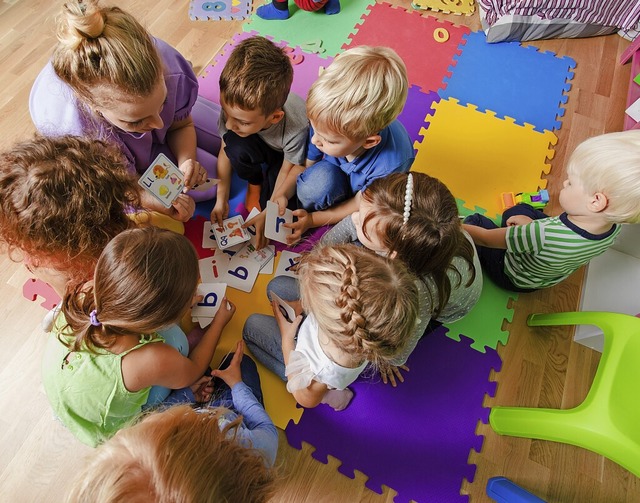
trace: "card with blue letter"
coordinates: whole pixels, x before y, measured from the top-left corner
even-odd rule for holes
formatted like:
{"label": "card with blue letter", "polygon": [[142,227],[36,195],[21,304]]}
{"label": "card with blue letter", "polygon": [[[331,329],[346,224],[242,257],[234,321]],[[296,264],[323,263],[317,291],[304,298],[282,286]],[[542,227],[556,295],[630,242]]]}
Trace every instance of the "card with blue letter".
{"label": "card with blue letter", "polygon": [[293,233],[293,229],[284,227],[284,223],[293,223],[294,219],[293,212],[286,208],[284,215],[280,216],[279,213],[279,206],[271,201],[268,201],[266,211],[265,229],[264,233],[266,237],[275,241],[287,244],[286,238]]}
{"label": "card with blue letter", "polygon": [[191,316],[198,318],[213,318],[220,306],[225,295],[227,285],[224,283],[200,283],[197,288],[197,294],[204,296],[192,309]]}

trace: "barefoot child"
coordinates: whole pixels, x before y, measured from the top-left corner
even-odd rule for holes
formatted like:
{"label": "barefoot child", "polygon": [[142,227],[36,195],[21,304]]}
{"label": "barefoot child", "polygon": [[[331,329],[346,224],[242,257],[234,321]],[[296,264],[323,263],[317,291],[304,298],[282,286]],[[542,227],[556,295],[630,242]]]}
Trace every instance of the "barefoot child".
{"label": "barefoot child", "polygon": [[176,389],[193,385],[201,379],[209,365],[223,329],[234,314],[235,307],[225,300],[199,343],[187,358],[163,341],[157,330],[178,322],[193,303],[199,276],[196,251],[185,237],[170,231],[149,227],[125,231],[114,238],[106,247],[98,261],[93,281],[79,285],[65,296],[60,314],[48,339],[43,360],[43,385],[56,416],[84,443],[94,446],[110,437],[118,430],[131,422],[147,402],[152,385]]}
{"label": "barefoot child", "polygon": [[[348,387],[361,373],[369,363],[376,365],[384,364],[402,352],[415,328],[418,316],[418,291],[414,278],[401,261],[393,261],[376,255],[365,249],[351,245],[336,245],[335,247],[317,246],[302,258],[297,270],[300,282],[300,294],[296,279],[283,276],[275,278],[268,289],[275,317],[258,314],[250,315],[243,329],[243,337],[253,355],[267,367],[287,382],[287,388],[302,407],[314,407],[321,403],[327,403],[336,410],[343,410],[349,403],[354,394]],[[285,301],[290,301],[299,315],[292,323],[286,320],[273,296],[274,292]]]}

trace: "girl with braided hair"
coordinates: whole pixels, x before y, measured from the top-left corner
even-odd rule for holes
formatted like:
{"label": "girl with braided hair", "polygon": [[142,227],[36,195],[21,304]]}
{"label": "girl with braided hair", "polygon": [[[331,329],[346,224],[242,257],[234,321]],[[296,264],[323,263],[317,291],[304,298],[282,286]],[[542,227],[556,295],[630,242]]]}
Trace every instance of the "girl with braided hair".
{"label": "girl with braided hair", "polygon": [[[418,321],[418,291],[415,278],[401,261],[395,261],[372,253],[366,249],[346,244],[333,246],[318,246],[302,257],[297,269],[298,279],[279,275],[270,282],[267,292],[272,304],[274,316],[254,314],[248,318],[243,329],[243,338],[254,356],[267,367],[287,382],[287,388],[302,407],[314,407],[323,402],[338,410],[345,409],[354,395],[348,387],[362,372],[369,363],[375,366],[384,366],[403,351],[413,332]],[[273,293],[293,306],[297,316],[294,320],[287,321]]]}
{"label": "girl with braided hair", "polygon": [[404,364],[427,328],[432,318],[437,324],[454,322],[466,315],[476,304],[480,296],[483,282],[478,254],[471,238],[462,228],[455,199],[447,187],[437,179],[422,173],[413,172],[392,174],[375,180],[363,191],[356,196],[358,210],[338,223],[322,237],[322,243],[333,245],[338,243],[355,242],[375,252],[403,262],[419,278],[418,287],[420,291],[420,323],[416,328],[404,350],[391,361],[391,366],[381,369],[383,381],[396,385],[396,379],[404,381],[399,369],[409,370]]}

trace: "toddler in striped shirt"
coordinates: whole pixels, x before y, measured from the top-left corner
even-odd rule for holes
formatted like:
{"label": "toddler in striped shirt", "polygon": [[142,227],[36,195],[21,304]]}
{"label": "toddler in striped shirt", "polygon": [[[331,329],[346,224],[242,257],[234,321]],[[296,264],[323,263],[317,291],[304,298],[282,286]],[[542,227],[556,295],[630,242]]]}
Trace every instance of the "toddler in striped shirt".
{"label": "toddler in striped shirt", "polygon": [[473,238],[483,268],[494,282],[505,289],[518,292],[527,292],[555,285],[610,247],[621,230],[621,223],[640,223],[640,129],[606,134],[588,139],[579,145],[571,155],[566,168],[567,176],[558,199],[564,213],[552,218],[526,204],[519,204],[505,211],[502,216],[502,226],[498,227],[493,221],[479,214],[471,215],[464,220],[464,228]]}

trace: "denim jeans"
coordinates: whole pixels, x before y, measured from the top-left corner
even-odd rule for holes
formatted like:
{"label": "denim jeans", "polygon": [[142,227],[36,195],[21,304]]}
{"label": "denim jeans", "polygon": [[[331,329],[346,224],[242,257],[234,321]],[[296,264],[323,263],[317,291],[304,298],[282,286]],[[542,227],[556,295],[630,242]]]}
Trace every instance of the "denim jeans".
{"label": "denim jeans", "polygon": [[321,160],[309,167],[297,177],[297,196],[301,206],[309,212],[324,210],[350,198],[355,195],[351,187],[349,176],[336,165],[324,160]]}
{"label": "denim jeans", "polygon": [[[165,343],[175,348],[184,356],[188,356],[189,352],[189,346],[187,338],[183,331],[178,325],[175,324],[156,332],[165,339]],[[161,386],[152,386],[145,407],[150,407],[166,400],[172,392],[171,389]],[[190,393],[193,401],[193,395],[188,387],[187,389],[185,399],[179,401],[186,401]]]}
{"label": "denim jeans", "polygon": [[[243,328],[243,339],[251,352],[264,366],[277,375],[286,382],[285,368],[280,331],[275,317],[262,314],[253,314],[247,319]],[[299,299],[298,281],[294,278],[286,276],[277,276],[267,284],[267,296],[271,300],[271,292],[275,292],[279,297],[286,301],[294,301]]]}

